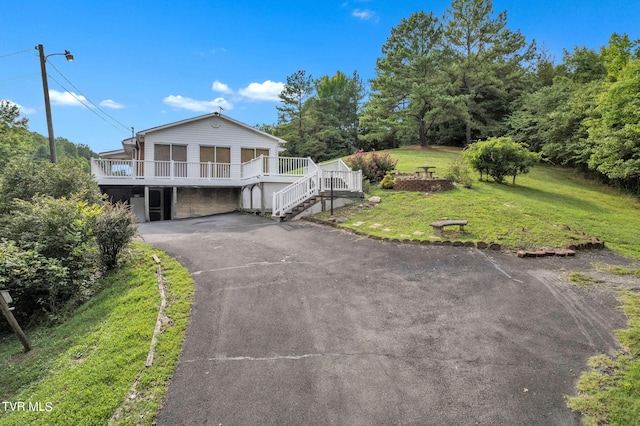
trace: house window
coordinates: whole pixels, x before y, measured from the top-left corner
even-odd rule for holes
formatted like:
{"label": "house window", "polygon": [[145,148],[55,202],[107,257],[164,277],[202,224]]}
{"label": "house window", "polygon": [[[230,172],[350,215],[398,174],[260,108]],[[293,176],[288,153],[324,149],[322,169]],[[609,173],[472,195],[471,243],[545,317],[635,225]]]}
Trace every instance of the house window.
{"label": "house window", "polygon": [[201,146],[200,149],[200,176],[207,178],[230,178],[230,147]]}
{"label": "house window", "polygon": [[241,162],[244,163],[259,157],[260,155],[264,155],[263,162],[263,172],[268,174],[269,164],[269,149],[253,148],[241,148]]}
{"label": "house window", "polygon": [[[187,145],[161,144],[156,144],[154,147],[154,153],[156,176],[162,176],[187,177]],[[172,167],[172,163],[173,161],[173,170]]]}
{"label": "house window", "polygon": [[241,148],[241,162],[244,163],[253,159],[258,158],[261,154],[268,158],[269,154],[269,149],[253,148]]}

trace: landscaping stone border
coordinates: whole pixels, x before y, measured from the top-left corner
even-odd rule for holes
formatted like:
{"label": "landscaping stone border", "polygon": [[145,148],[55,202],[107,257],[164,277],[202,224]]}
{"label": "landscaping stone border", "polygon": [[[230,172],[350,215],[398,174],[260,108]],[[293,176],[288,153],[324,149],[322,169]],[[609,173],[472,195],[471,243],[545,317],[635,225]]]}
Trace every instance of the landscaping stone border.
{"label": "landscaping stone border", "polygon": [[583,242],[568,244],[565,249],[556,250],[552,249],[528,250],[520,250],[516,253],[519,258],[541,257],[548,256],[571,256],[575,255],[576,251],[586,250],[601,249],[605,248],[605,242],[596,237],[592,237],[580,231],[575,230],[565,225],[563,229],[570,231],[583,238]]}
{"label": "landscaping stone border", "polygon": [[[605,248],[605,242],[597,238],[589,236],[583,232],[574,230],[565,225],[565,229],[571,231],[584,238],[584,242],[570,244],[564,249],[519,250],[515,254],[520,258],[533,258],[550,256],[567,257],[575,256],[577,251],[586,250],[601,249]],[[480,242],[440,240],[431,241],[429,240],[422,240],[402,239],[372,235],[358,229],[344,228],[339,228],[356,235],[363,236],[371,239],[394,243],[398,243],[418,245],[448,246],[459,247],[472,247],[484,250],[487,249],[497,251],[503,250],[500,244],[492,242],[488,243],[480,241]],[[329,226],[334,228],[338,228],[340,223],[336,220],[325,220],[311,216],[307,216],[300,219],[310,222]]]}

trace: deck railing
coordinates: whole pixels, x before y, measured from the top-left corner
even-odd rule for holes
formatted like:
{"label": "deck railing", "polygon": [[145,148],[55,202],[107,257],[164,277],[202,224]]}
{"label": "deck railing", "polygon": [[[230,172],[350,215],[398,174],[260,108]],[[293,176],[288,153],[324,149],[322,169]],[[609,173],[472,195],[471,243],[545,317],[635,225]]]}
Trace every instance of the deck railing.
{"label": "deck railing", "polygon": [[315,195],[319,194],[319,176],[320,170],[316,170],[316,171],[298,180],[284,189],[273,194],[273,211],[272,216],[282,217],[294,207]]}
{"label": "deck railing", "polygon": [[304,176],[310,173],[311,169],[315,170],[317,168],[314,162],[309,158],[286,157],[272,156],[261,156],[251,160],[242,164],[242,178],[245,179],[260,176],[274,175],[281,176]]}
{"label": "deck railing", "polygon": [[319,167],[315,171],[300,179],[279,191],[273,194],[273,211],[272,216],[277,217],[283,217],[296,206],[308,199],[323,192],[329,192],[332,188],[334,191],[347,192],[362,192],[362,171],[340,170],[325,170]]}
{"label": "deck railing", "polygon": [[362,171],[340,170],[341,171],[333,170],[322,170],[320,181],[320,191],[322,192],[331,190],[332,186],[335,191],[341,191],[362,192]]}
{"label": "deck railing", "polygon": [[[125,179],[162,178],[175,179],[184,178],[207,179],[230,179],[234,165],[228,163],[217,163],[207,162],[203,163],[193,162],[159,161],[122,160],[100,159],[92,159],[91,166],[91,171],[97,178],[116,179]],[[239,169],[240,165],[234,166]]]}
{"label": "deck railing", "polygon": [[192,179],[229,179],[233,177],[238,177],[245,179],[262,176],[304,176],[318,168],[310,158],[276,157],[269,157],[261,156],[242,164],[202,162],[156,161],[92,159],[92,172],[97,178],[116,179],[168,178],[173,179],[187,178]]}
{"label": "deck railing", "polygon": [[330,161],[319,164],[320,168],[326,171],[351,171],[351,168],[347,166],[345,162],[341,159],[338,159]]}

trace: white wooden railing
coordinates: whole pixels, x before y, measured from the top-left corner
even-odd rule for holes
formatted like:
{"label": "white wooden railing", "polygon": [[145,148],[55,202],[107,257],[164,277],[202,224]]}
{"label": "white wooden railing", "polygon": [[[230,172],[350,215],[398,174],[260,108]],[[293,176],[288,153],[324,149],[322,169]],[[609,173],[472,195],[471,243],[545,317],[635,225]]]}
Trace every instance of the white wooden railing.
{"label": "white wooden railing", "polygon": [[261,176],[304,176],[316,170],[318,166],[309,158],[281,157],[271,157],[261,156],[257,158],[241,164],[202,162],[154,161],[132,160],[92,159],[92,172],[97,178],[110,179],[124,179],[161,178],[178,179],[182,178],[197,179],[229,179],[233,177],[244,179],[248,179]]}
{"label": "white wooden railing", "polygon": [[321,169],[319,191],[321,192],[330,191],[333,186],[334,191],[339,191],[362,192],[362,171],[353,171],[349,170],[337,171]]}
{"label": "white wooden railing", "polygon": [[[145,177],[174,179],[181,178],[212,179],[227,179],[231,178],[234,165],[225,163],[217,163],[207,162],[203,163],[195,162],[161,161],[122,160],[100,159],[92,159],[91,166],[92,172],[97,178],[118,179],[145,178]],[[239,169],[240,165],[234,166]]]}
{"label": "white wooden railing", "polygon": [[319,193],[319,175],[321,172],[319,169],[314,172],[300,179],[283,189],[273,194],[273,211],[272,216],[281,217],[285,216],[288,211],[310,198]]}
{"label": "white wooden railing", "polygon": [[338,159],[330,161],[319,164],[320,168],[326,171],[351,171],[350,167],[346,165],[342,159]]}
{"label": "white wooden railing", "polygon": [[242,178],[246,179],[259,176],[267,176],[271,175],[284,176],[306,176],[309,172],[318,168],[310,158],[267,156],[261,156],[242,164]]}
{"label": "white wooden railing", "polygon": [[273,194],[273,217],[283,217],[295,207],[310,198],[323,192],[327,192],[331,190],[337,191],[362,192],[362,171],[352,171],[347,167],[348,170],[324,170],[321,165],[314,172]]}

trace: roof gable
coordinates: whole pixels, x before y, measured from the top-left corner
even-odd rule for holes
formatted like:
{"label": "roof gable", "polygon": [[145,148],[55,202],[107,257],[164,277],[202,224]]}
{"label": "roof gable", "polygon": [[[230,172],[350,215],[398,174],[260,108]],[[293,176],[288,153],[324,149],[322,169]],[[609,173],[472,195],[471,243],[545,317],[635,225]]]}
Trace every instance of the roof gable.
{"label": "roof gable", "polygon": [[216,112],[199,116],[167,124],[155,127],[137,132],[138,139],[143,138],[148,134],[168,129],[203,120],[209,120],[215,118],[229,122],[247,130],[271,139],[280,145],[284,145],[285,141],[282,139],[267,133],[241,122]]}

